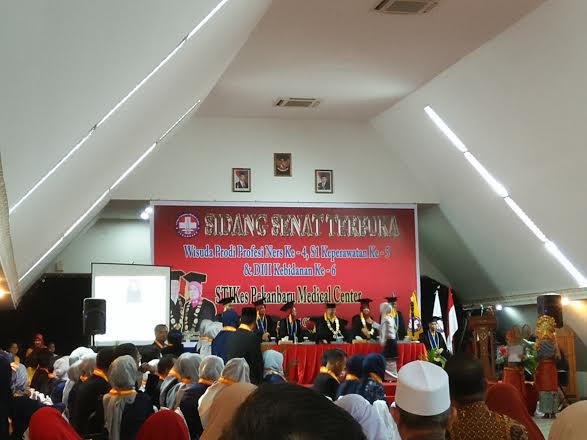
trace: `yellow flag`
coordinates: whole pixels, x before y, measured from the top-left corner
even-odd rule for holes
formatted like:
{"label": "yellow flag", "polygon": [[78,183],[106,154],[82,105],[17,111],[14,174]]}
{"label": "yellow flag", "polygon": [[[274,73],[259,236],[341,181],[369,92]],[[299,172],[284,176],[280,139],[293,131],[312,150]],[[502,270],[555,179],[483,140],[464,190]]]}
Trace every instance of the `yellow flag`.
{"label": "yellow flag", "polygon": [[408,333],[412,340],[418,340],[420,335],[423,331],[421,314],[420,311],[417,297],[416,292],[413,292],[411,296],[411,307],[409,319],[408,324]]}

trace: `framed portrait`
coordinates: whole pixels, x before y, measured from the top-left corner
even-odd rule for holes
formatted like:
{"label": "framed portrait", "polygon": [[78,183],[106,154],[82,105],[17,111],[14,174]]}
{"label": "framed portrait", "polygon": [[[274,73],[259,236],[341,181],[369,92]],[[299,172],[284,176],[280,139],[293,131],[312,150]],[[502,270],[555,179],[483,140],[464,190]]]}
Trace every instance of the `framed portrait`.
{"label": "framed portrait", "polygon": [[292,153],[274,153],[274,175],[281,177],[292,177]]}
{"label": "framed portrait", "polygon": [[251,192],[251,168],[232,168],[232,192]]}
{"label": "framed portrait", "polygon": [[315,193],[333,193],[333,170],[315,170]]}

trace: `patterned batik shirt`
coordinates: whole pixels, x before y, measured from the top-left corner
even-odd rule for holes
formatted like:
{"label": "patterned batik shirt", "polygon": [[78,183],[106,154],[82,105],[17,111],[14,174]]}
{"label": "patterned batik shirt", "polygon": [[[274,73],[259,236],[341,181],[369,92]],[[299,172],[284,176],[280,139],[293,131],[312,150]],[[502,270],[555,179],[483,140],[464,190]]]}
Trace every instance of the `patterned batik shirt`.
{"label": "patterned batik shirt", "polygon": [[525,427],[514,420],[508,417],[489,410],[489,409],[483,401],[463,406],[457,409],[457,415],[450,425],[448,431],[449,439],[454,440],[528,440],[528,435]]}

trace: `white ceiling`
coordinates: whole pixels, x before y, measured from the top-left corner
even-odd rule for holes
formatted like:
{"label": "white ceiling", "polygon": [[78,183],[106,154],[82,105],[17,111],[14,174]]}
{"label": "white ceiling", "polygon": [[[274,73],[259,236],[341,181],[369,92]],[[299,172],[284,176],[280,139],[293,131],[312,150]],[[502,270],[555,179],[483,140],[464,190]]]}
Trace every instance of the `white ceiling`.
{"label": "white ceiling", "polygon": [[[426,15],[404,16],[380,14],[371,10],[380,0],[274,0],[271,7],[204,103],[200,114],[216,116],[342,119],[366,120],[385,110],[473,50],[498,34],[544,1],[542,0],[441,0],[440,5]],[[314,97],[324,100],[319,108],[310,110],[271,108],[276,97]]]}

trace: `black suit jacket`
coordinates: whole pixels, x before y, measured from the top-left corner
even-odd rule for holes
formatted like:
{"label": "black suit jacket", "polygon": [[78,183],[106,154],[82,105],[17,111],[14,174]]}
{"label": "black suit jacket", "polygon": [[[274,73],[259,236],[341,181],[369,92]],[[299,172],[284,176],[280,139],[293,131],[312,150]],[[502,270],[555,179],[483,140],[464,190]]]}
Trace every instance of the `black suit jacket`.
{"label": "black suit jacket", "polygon": [[[429,333],[428,331],[424,331],[419,337],[419,341],[425,345],[427,350],[430,351],[432,348],[432,344],[430,340]],[[446,343],[444,338],[438,331],[436,334],[438,338],[439,343],[437,348],[441,348],[444,350],[442,356],[446,357],[450,355],[447,349]]]}
{"label": "black suit jacket", "polygon": [[[279,330],[278,339],[281,340],[286,336],[290,336],[289,340],[293,342],[292,337],[288,333],[288,318],[284,318],[279,321]],[[302,327],[301,319],[296,319],[295,330],[295,334],[297,338],[298,342],[302,342],[304,336],[309,336],[308,332]]]}
{"label": "black suit jacket", "polygon": [[[278,320],[278,319],[272,316],[266,315],[267,323],[267,327],[266,331],[270,334],[270,337],[277,337],[277,333],[276,331]],[[258,324],[257,322],[257,327],[255,331],[261,338],[262,334]]]}
{"label": "black suit jacket", "polygon": [[228,360],[235,358],[244,358],[248,363],[250,370],[250,379],[252,384],[260,384],[262,380],[263,370],[263,360],[261,350],[261,339],[259,335],[253,332],[242,329],[237,330],[228,335],[226,349]]}
{"label": "black suit jacket", "polygon": [[397,331],[397,339],[398,341],[402,340],[406,337],[407,333],[406,326],[403,316],[401,312],[397,311],[397,324],[398,322]]}
{"label": "black suit jacket", "polygon": [[339,385],[339,382],[332,377],[328,374],[324,373],[319,373],[316,377],[312,388],[316,391],[334,400],[335,400]]}
{"label": "black suit jacket", "polygon": [[359,336],[363,339],[374,340],[378,340],[379,332],[371,327],[373,326],[367,323],[366,324],[367,330],[373,330],[373,335],[369,337],[365,336],[362,331],[363,325],[361,320],[360,315],[355,315],[352,319],[352,339],[355,339],[356,336]]}
{"label": "black suit jacket", "polygon": [[[335,341],[335,337],[328,327],[328,326],[323,316],[315,320],[316,324],[316,341],[319,345],[324,340],[331,342]],[[347,321],[339,318],[339,329],[342,334],[345,341],[349,342],[349,336],[346,327]]]}

